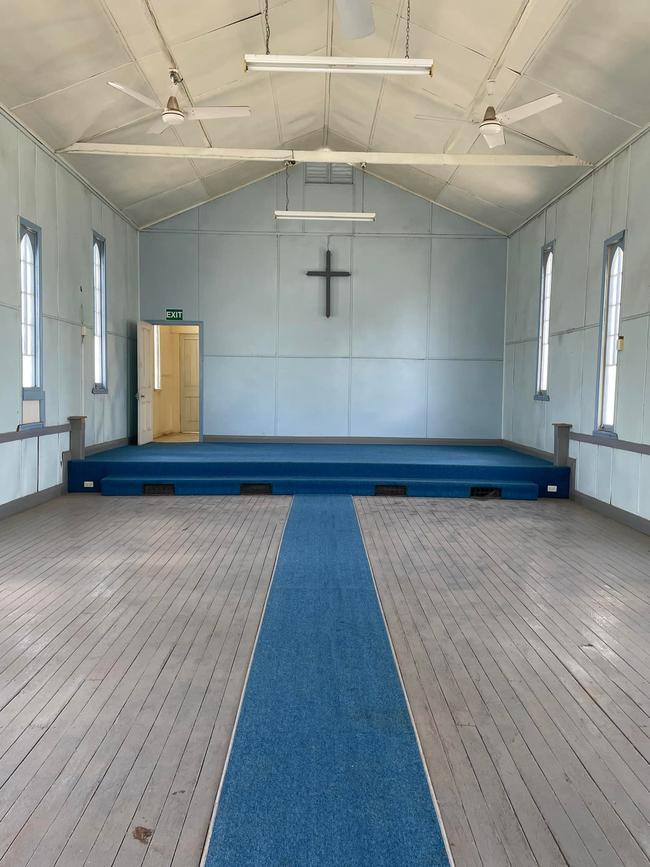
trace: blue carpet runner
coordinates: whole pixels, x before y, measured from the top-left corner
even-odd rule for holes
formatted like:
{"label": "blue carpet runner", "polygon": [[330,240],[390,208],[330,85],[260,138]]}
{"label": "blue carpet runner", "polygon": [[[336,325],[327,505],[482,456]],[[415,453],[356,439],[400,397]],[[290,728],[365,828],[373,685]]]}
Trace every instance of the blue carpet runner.
{"label": "blue carpet runner", "polygon": [[373,584],[352,501],[345,496],[306,496],[294,498],[257,644],[209,846],[205,867],[352,867],[356,865],[372,867],[447,867],[448,861],[413,730]]}

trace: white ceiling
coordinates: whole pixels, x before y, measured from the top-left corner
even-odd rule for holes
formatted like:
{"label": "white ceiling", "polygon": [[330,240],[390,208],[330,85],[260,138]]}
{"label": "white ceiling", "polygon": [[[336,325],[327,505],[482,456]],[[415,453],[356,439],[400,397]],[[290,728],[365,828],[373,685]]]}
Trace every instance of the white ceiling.
{"label": "white ceiling", "polygon": [[[650,16],[648,0],[451,0],[412,0],[411,56],[434,57],[435,73],[432,79],[283,73],[244,73],[243,54],[264,52],[263,0],[29,0],[5,15],[0,33],[0,103],[56,150],[83,139],[126,143],[270,148],[287,145],[392,151],[481,152],[486,146],[476,130],[458,121],[481,115],[486,105],[486,80],[496,78],[495,106],[507,108],[556,90],[563,96],[563,105],[518,124],[501,153],[546,153],[558,148],[596,163],[650,122]],[[144,226],[277,171],[277,165],[107,156],[69,155],[72,165],[138,226]],[[374,174],[498,230],[509,232],[584,173],[582,168],[385,168]],[[275,53],[400,56],[404,53],[406,0],[374,0],[376,33],[367,39],[347,43],[340,34],[332,0],[270,0],[271,50]],[[180,68],[186,89],[182,101],[196,105],[249,104],[253,117],[188,124],[154,138],[146,133],[156,113],[105,84],[112,79],[165,101],[171,64]],[[450,117],[448,122],[415,121],[417,112]]]}

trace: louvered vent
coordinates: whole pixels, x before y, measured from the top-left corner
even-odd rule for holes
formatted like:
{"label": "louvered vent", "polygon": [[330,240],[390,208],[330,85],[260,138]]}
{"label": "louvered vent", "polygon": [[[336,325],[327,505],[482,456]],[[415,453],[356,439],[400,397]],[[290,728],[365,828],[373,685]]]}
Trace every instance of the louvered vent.
{"label": "louvered vent", "polygon": [[307,163],[305,170],[305,182],[313,184],[353,184],[353,169],[351,165],[334,163],[335,164],[319,163]]}
{"label": "louvered vent", "polygon": [[171,483],[143,483],[142,488],[142,495],[147,496],[175,496],[175,484]]}
{"label": "louvered vent", "polygon": [[347,164],[330,164],[330,183],[343,184],[353,184],[353,167]]}
{"label": "louvered vent", "polygon": [[380,485],[375,485],[375,496],[402,497],[407,496],[407,487],[404,485]]}
{"label": "louvered vent", "polygon": [[245,495],[268,495],[272,494],[272,485],[269,483],[240,483],[240,494]]}

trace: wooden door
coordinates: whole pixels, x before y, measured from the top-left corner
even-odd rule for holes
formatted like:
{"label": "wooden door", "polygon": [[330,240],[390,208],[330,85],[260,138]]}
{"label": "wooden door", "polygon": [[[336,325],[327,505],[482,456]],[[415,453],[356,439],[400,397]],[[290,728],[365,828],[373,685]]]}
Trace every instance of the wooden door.
{"label": "wooden door", "polygon": [[151,323],[140,321],[138,325],[137,335],[138,411],[138,445],[153,442],[153,403],[154,381],[154,327]]}
{"label": "wooden door", "polygon": [[199,338],[197,334],[181,333],[180,338],[179,354],[180,358],[180,403],[181,433],[199,432],[200,376],[199,349]]}

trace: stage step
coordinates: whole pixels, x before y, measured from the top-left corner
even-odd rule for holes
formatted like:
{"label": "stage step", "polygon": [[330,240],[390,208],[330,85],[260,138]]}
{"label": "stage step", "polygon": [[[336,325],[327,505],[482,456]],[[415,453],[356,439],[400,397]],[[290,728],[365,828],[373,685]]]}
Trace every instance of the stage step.
{"label": "stage step", "polygon": [[363,496],[371,496],[376,494],[450,498],[477,497],[483,498],[498,497],[503,499],[536,500],[539,495],[539,485],[533,482],[502,480],[470,479],[347,478],[299,477],[295,478],[229,477],[182,476],[106,476],[101,479],[101,494],[109,496],[169,495],[237,495],[243,493],[284,495],[301,494],[343,494]]}

